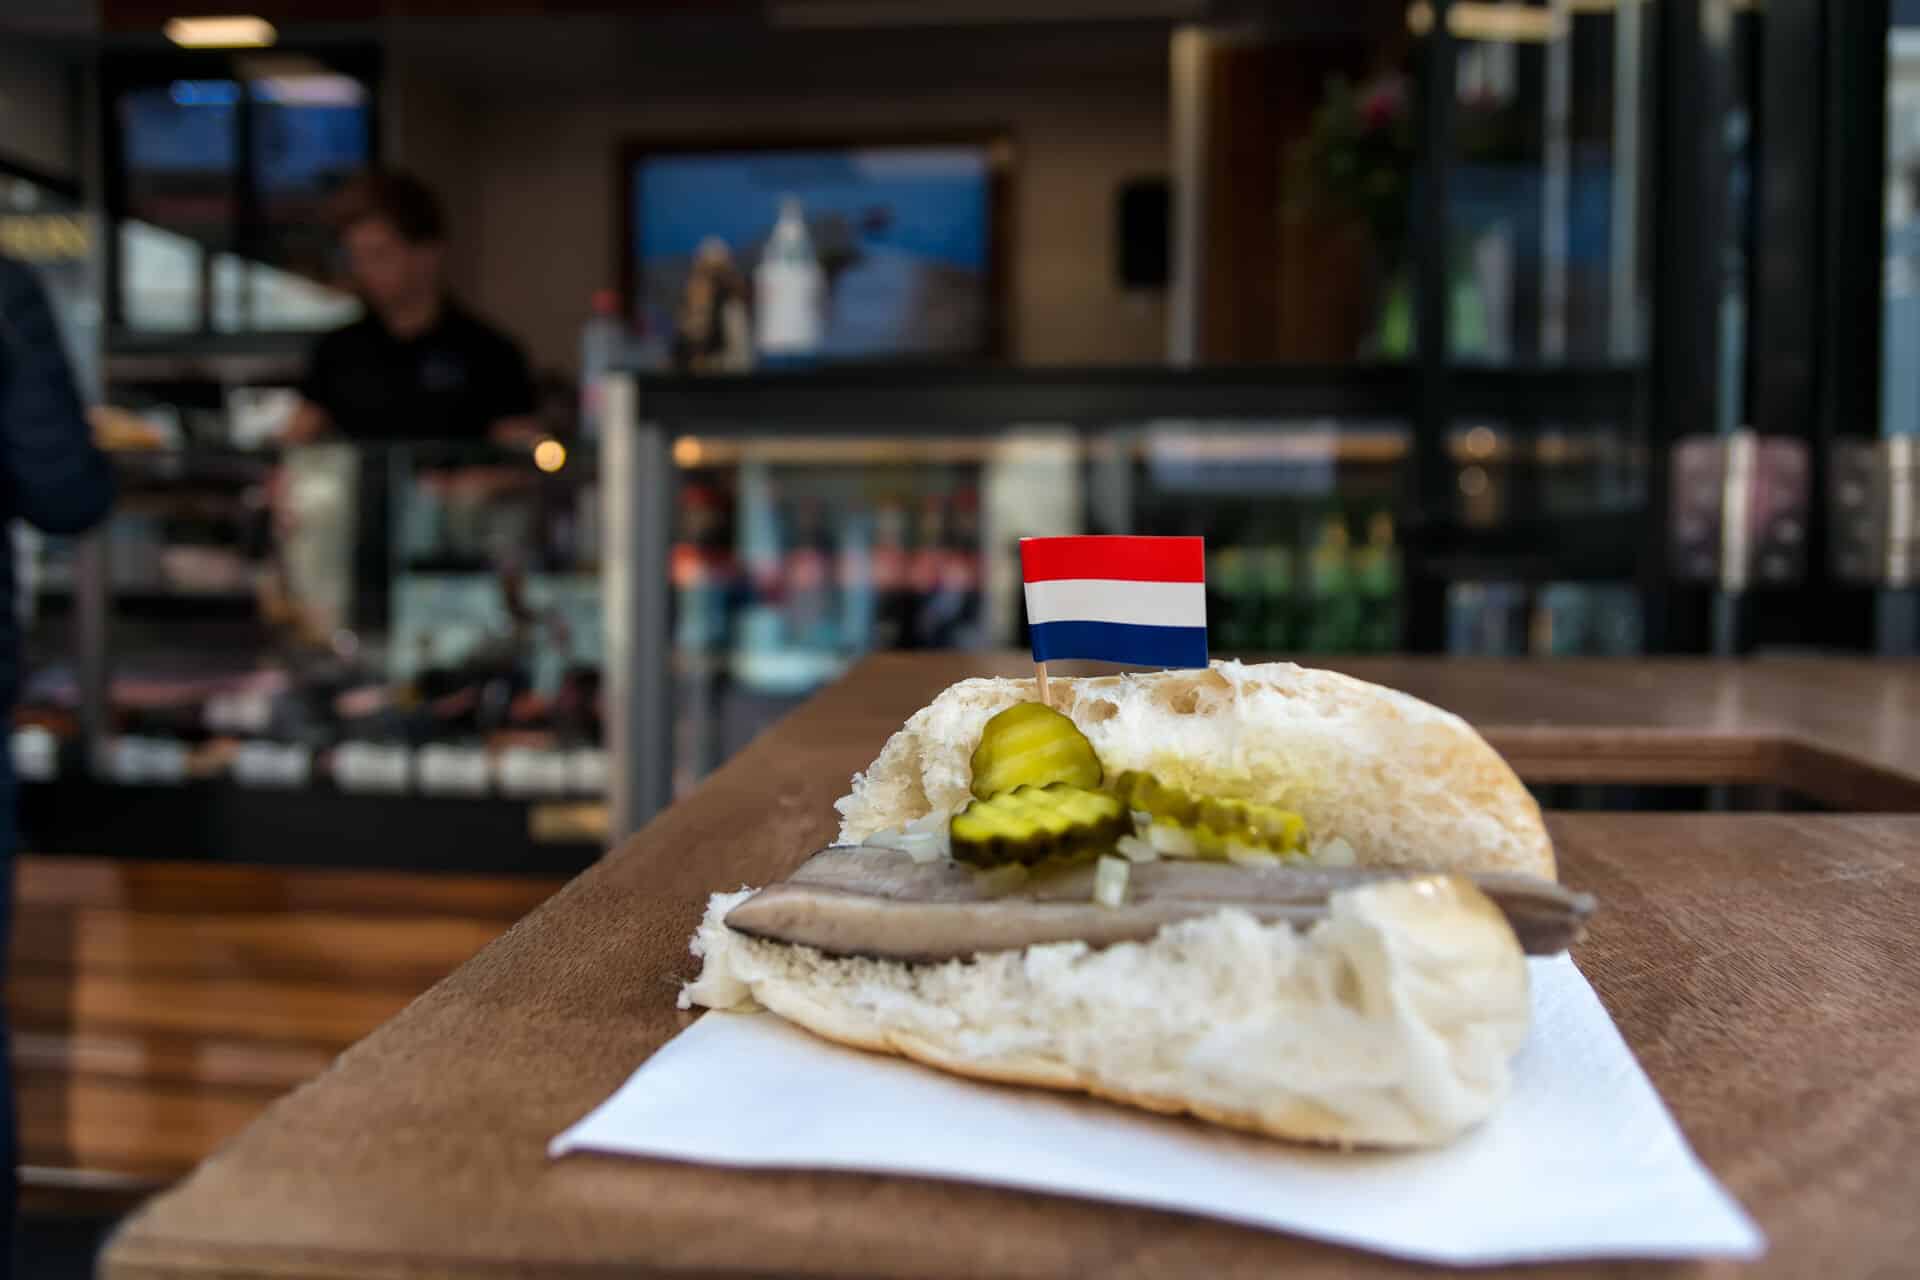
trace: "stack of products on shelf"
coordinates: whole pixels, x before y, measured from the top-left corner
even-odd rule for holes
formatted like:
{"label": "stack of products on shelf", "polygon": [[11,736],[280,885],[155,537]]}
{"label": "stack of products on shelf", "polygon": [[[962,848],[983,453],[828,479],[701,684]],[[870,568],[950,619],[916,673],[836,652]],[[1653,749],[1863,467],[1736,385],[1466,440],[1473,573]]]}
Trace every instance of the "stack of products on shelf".
{"label": "stack of products on shelf", "polygon": [[[123,784],[174,785],[221,778],[249,788],[310,786],[441,795],[585,796],[603,793],[606,772],[599,704],[601,623],[596,488],[588,467],[557,477],[536,475],[520,459],[416,466],[396,495],[394,574],[384,585],[384,621],[368,630],[313,632],[286,624],[291,615],[246,592],[244,610],[207,611],[207,592],[251,587],[262,556],[285,559],[287,549],[260,526],[259,468],[221,472],[224,491],[198,463],[185,487],[136,486],[112,529],[122,547],[166,541],[156,563],[145,568],[112,556],[116,647],[108,693],[111,740],[97,760],[85,760],[78,732],[79,693],[70,664],[44,666],[23,697],[14,750],[36,781],[91,776]],[[247,571],[230,569],[203,530],[211,521],[240,527],[228,535]],[[156,612],[149,597],[156,572],[172,592],[198,592],[182,609]]]}
{"label": "stack of products on shelf", "polygon": [[1462,582],[1449,586],[1447,651],[1458,656],[1631,656],[1642,652],[1642,616],[1638,594],[1631,585],[1595,583],[1548,583],[1536,588],[1516,582]]}
{"label": "stack of products on shelf", "polygon": [[516,465],[424,466],[413,475],[399,511],[398,540],[404,569],[412,573],[489,567],[505,557],[547,572],[577,572],[599,560],[599,486],[590,478],[564,484]]}
{"label": "stack of products on shelf", "polygon": [[[364,670],[306,671],[296,678],[278,669],[221,681],[177,682],[174,691],[128,689],[115,710],[115,732],[90,772],[119,784],[167,786],[222,779],[247,787],[303,787],[326,779],[343,790],[452,795],[596,796],[604,792],[608,767],[599,720],[599,672],[585,667],[568,670],[551,692],[534,689],[522,663],[475,661],[456,667],[431,667],[400,683],[389,683]],[[36,708],[22,713],[12,734],[12,753],[26,781],[50,782],[89,771],[76,732],[50,724],[46,711]]]}
{"label": "stack of products on shelf", "polygon": [[681,487],[671,569],[675,603],[674,641],[683,670],[699,672],[722,663],[737,682],[756,691],[783,696],[804,692],[837,675],[855,657],[875,650],[976,648],[983,642],[982,541],[978,495],[972,487],[955,483],[915,495],[889,492],[872,501],[845,501],[814,492],[781,493],[770,476],[746,475],[735,489],[712,477],[692,477]]}
{"label": "stack of products on shelf", "polygon": [[[1269,506],[1235,531],[1209,534],[1208,615],[1211,648],[1222,655],[1372,653],[1390,652],[1399,647],[1401,568],[1391,515],[1384,511]],[[1232,530],[1231,522],[1215,518],[1216,527]]]}

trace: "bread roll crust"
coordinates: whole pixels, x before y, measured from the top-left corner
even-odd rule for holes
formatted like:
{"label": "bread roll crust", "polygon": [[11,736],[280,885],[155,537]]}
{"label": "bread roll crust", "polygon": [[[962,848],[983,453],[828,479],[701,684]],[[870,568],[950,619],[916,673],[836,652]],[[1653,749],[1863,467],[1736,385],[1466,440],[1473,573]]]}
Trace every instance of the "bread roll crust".
{"label": "bread roll crust", "polygon": [[[1313,842],[1344,838],[1361,865],[1468,871],[1512,871],[1556,879],[1553,849],[1536,802],[1499,754],[1461,718],[1409,695],[1337,673],[1285,663],[1216,662],[1209,668],[1050,681],[1053,703],[1088,736],[1107,771],[1149,769],[1168,782],[1201,792],[1280,805],[1302,813]],[[968,800],[971,755],[987,719],[1011,704],[1038,698],[1032,679],[977,678],[952,685],[896,732],[836,806],[842,817],[839,840],[852,843],[934,812],[953,812]]]}

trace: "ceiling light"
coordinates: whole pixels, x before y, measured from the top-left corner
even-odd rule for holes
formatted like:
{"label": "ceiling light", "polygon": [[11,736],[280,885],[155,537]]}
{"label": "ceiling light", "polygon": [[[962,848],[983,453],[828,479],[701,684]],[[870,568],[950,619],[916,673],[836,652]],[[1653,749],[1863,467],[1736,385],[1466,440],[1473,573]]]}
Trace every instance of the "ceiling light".
{"label": "ceiling light", "polygon": [[[1448,6],[1448,29],[1458,39],[1497,42],[1546,42],[1565,35],[1562,16],[1552,10],[1491,3],[1475,3],[1461,0]],[[1433,26],[1433,6],[1426,0],[1418,0],[1406,10],[1409,31],[1418,37],[1427,34]]]}
{"label": "ceiling light", "polygon": [[170,19],[163,28],[166,37],[177,45],[189,48],[259,48],[274,45],[277,33],[271,23],[259,17],[234,15],[230,16],[186,17]]}

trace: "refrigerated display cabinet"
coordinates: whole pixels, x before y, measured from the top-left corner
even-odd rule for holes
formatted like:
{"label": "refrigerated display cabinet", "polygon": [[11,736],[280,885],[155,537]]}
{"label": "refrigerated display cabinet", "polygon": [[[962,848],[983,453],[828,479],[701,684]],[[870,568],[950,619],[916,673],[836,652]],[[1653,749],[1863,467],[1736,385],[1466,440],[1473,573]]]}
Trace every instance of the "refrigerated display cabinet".
{"label": "refrigerated display cabinet", "polygon": [[[1411,369],[1385,366],[1356,369],[822,370],[715,378],[615,375],[606,389],[608,729],[614,766],[614,833],[632,828],[863,654],[881,649],[1014,649],[1026,643],[1017,556],[1020,537],[1072,533],[1202,534],[1208,538],[1209,643],[1217,656],[1394,652],[1638,652],[1637,559],[1646,548],[1646,451],[1633,432],[1633,370],[1461,371],[1452,396],[1457,426],[1434,443],[1418,429],[1422,387]],[[1421,591],[1441,601],[1438,615],[1414,616]],[[1447,500],[1430,499],[1438,471]]]}
{"label": "refrigerated display cabinet", "polygon": [[603,848],[606,759],[598,715],[601,629],[596,458],[552,441],[538,452],[458,445],[330,445],[273,453],[201,446],[116,454],[122,495],[108,526],[85,543],[43,546],[28,639],[33,671],[15,720],[15,757],[25,765],[21,814],[28,847],[40,852],[475,871],[567,871],[586,864]]}

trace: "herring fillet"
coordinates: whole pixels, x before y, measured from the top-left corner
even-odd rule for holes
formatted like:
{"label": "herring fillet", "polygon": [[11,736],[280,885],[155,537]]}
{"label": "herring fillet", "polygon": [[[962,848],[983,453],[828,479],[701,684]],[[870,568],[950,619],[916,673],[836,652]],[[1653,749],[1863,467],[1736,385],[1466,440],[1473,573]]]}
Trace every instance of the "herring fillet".
{"label": "herring fillet", "polygon": [[[1038,874],[1014,892],[996,895],[983,890],[972,870],[948,860],[918,862],[894,850],[850,844],[814,853],[788,880],[764,888],[727,914],[725,925],[743,934],[816,948],[829,954],[931,963],[1052,942],[1080,940],[1096,946],[1149,939],[1165,925],[1233,906],[1265,922],[1307,926],[1326,916],[1331,893],[1373,881],[1430,874],[1412,870],[1249,865],[1193,860],[1164,860],[1132,865],[1125,902],[1113,909],[1092,902],[1093,867],[1081,865]],[[1527,954],[1555,954],[1580,940],[1595,900],[1543,879],[1514,873],[1485,873],[1468,876],[1502,911]]]}

